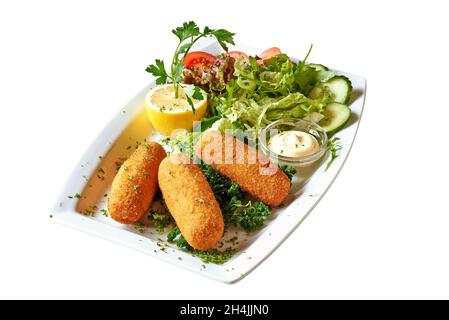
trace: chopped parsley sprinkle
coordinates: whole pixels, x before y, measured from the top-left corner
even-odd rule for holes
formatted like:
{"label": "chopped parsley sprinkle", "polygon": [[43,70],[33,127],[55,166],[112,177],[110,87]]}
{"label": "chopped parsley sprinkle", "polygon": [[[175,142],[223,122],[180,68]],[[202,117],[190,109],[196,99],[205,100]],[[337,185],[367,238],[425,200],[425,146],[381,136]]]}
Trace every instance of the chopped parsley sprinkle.
{"label": "chopped parsley sprinkle", "polygon": [[53,218],[53,215],[51,214],[50,213],[49,218]]}
{"label": "chopped parsley sprinkle", "polygon": [[222,264],[226,262],[235,254],[235,250],[232,248],[228,248],[224,250],[220,250],[214,249],[206,251],[203,251],[192,248],[187,242],[181,234],[177,241],[177,246],[180,248],[184,248],[194,256],[198,257],[205,263]]}
{"label": "chopped parsley sprinkle", "polygon": [[117,161],[115,162],[116,168],[116,172],[118,172],[122,164],[122,163]]}
{"label": "chopped parsley sprinkle", "polygon": [[102,209],[99,211],[101,211],[103,216],[108,217],[108,213],[106,209]]}
{"label": "chopped parsley sprinkle", "polygon": [[97,177],[101,180],[104,181],[105,179],[105,171],[101,168],[100,168],[97,173]]}
{"label": "chopped parsley sprinkle", "polygon": [[133,187],[134,191],[135,191],[139,190],[140,186],[138,185],[134,185]]}
{"label": "chopped parsley sprinkle", "polygon": [[153,222],[157,232],[160,233],[164,232],[164,229],[173,223],[173,219],[169,213],[165,212],[161,212],[163,213],[158,212],[155,210],[151,210],[149,215],[148,216],[149,219],[154,221]]}
{"label": "chopped parsley sprinkle", "polygon": [[89,216],[94,216],[95,214],[95,209],[92,207],[89,208],[82,211],[80,212],[84,215]]}
{"label": "chopped parsley sprinkle", "polygon": [[239,243],[238,241],[238,237],[236,236],[233,237],[225,242],[232,243],[232,245],[235,245]]}
{"label": "chopped parsley sprinkle", "polygon": [[129,150],[133,147],[131,146],[129,146],[125,149]]}
{"label": "chopped parsley sprinkle", "polygon": [[145,229],[145,224],[143,222],[139,221],[134,224],[134,226],[135,230],[142,234],[145,233],[146,227]]}

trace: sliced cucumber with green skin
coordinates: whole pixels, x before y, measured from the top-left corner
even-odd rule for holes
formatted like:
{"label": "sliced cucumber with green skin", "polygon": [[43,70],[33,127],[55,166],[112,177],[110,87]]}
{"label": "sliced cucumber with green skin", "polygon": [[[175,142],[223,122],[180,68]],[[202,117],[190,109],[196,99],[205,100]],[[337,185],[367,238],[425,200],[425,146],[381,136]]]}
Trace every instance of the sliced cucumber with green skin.
{"label": "sliced cucumber with green skin", "polygon": [[325,66],[321,64],[315,64],[311,63],[313,64],[308,64],[307,66],[311,67],[318,71],[328,71],[329,69]]}
{"label": "sliced cucumber with green skin", "polygon": [[352,86],[351,81],[347,77],[338,75],[334,77],[323,83],[321,85],[329,90],[333,98],[334,102],[336,102],[344,104],[348,104],[351,96]]}
{"label": "sliced cucumber with green skin", "polygon": [[238,78],[236,82],[241,88],[249,91],[253,91],[256,87],[256,82],[253,80],[248,79],[244,79]]}
{"label": "sliced cucumber with green skin", "polygon": [[323,112],[324,118],[318,123],[326,132],[329,137],[344,127],[350,118],[351,114],[351,110],[344,104],[334,102],[327,105]]}

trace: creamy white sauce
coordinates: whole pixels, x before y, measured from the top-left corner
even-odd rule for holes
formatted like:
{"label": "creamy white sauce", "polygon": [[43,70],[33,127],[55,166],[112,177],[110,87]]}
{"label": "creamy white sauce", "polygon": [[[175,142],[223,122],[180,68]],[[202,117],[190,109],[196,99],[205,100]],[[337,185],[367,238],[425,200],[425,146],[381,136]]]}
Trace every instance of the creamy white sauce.
{"label": "creamy white sauce", "polygon": [[320,145],[316,138],[312,135],[306,132],[300,131],[296,131],[292,130],[282,132],[274,136],[269,140],[268,147],[271,151],[285,157],[302,157],[310,155],[315,153],[320,150]]}

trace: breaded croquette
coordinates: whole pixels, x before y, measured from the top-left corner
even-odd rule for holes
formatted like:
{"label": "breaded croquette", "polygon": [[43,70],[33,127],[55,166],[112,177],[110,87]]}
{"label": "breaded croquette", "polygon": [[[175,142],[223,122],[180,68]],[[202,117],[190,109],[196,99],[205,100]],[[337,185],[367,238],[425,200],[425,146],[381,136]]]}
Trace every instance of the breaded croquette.
{"label": "breaded croquette", "polygon": [[108,209],[112,218],[117,221],[124,224],[131,224],[136,222],[142,218],[149,208],[157,190],[158,176],[158,169],[161,161],[166,157],[166,153],[161,145],[155,142],[148,142],[141,145],[122,165],[112,183],[112,188],[108,202]]}
{"label": "breaded croquette", "polygon": [[260,153],[254,148],[246,144],[240,140],[232,136],[215,131],[207,131],[203,135],[195,147],[195,152],[196,156],[219,171],[233,181],[239,185],[242,189],[271,207],[279,206],[287,197],[290,189],[290,180],[284,172],[266,156]]}
{"label": "breaded croquette", "polygon": [[194,248],[200,250],[207,250],[215,247],[223,236],[224,228],[224,222],[220,207],[206,178],[196,163],[192,163],[192,159],[180,154],[172,154],[161,162],[159,169],[159,186],[168,209],[175,221],[186,241]]}

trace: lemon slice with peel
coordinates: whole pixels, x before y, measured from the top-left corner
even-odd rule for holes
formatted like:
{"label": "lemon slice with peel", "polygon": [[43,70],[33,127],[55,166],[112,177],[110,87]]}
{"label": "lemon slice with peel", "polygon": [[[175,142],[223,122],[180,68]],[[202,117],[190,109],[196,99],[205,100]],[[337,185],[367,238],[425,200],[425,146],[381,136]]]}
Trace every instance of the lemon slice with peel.
{"label": "lemon slice with peel", "polygon": [[146,109],[147,115],[153,126],[156,130],[167,136],[171,135],[172,132],[177,129],[182,129],[191,130],[193,126],[193,121],[200,121],[203,117],[207,109],[207,97],[206,92],[202,91],[204,99],[200,100],[192,99],[195,108],[195,112],[194,114],[191,107],[182,88],[179,85],[178,98],[175,98],[175,90],[173,84],[167,84],[154,87],[146,96]]}

